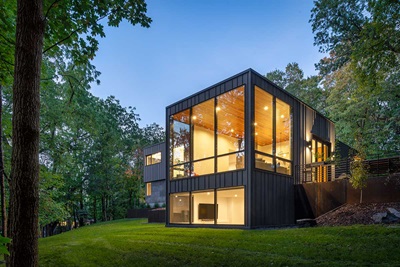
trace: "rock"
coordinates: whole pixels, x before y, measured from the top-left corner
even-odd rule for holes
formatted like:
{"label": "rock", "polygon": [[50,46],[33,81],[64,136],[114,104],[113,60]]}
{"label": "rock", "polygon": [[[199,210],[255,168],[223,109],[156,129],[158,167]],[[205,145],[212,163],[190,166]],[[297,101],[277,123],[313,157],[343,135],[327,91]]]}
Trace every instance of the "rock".
{"label": "rock", "polygon": [[305,219],[298,219],[296,222],[296,223],[300,228],[307,227],[312,227],[317,225],[317,223],[315,219],[307,218]]}
{"label": "rock", "polygon": [[382,223],[383,219],[383,218],[387,217],[387,212],[382,212],[384,213],[377,213],[372,216],[372,218],[375,224],[376,223]]}
{"label": "rock", "polygon": [[389,208],[391,207],[387,208],[387,209],[389,212],[390,213],[400,219],[400,212],[393,208]]}

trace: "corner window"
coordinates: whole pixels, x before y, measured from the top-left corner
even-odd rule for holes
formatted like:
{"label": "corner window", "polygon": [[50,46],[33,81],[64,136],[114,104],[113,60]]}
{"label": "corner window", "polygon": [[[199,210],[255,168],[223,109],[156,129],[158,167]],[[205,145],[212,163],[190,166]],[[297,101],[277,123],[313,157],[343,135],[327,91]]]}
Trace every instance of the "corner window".
{"label": "corner window", "polygon": [[146,156],[146,166],[156,164],[161,162],[161,152],[156,152],[158,153],[151,154]]}
{"label": "corner window", "polygon": [[170,223],[183,224],[189,224],[189,193],[177,193],[175,194],[171,194],[170,197],[170,214],[169,212]]}
{"label": "corner window", "polygon": [[291,106],[256,86],[255,89],[255,107],[254,136],[256,153],[255,154],[255,167],[259,169],[290,175],[292,174],[292,119]]}
{"label": "corner window", "polygon": [[242,86],[203,102],[188,109],[175,114],[170,117],[170,134],[169,138],[170,166],[170,178],[173,179],[209,174],[240,169],[244,168],[245,131],[244,126],[244,119],[245,115],[244,106],[244,99],[245,87]]}

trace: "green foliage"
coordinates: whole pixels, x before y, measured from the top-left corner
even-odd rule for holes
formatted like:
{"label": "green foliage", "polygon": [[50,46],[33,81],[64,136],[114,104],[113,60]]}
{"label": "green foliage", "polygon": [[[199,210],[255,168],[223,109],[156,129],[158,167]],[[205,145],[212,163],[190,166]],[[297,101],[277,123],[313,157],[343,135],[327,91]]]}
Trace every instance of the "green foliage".
{"label": "green foliage", "polygon": [[166,227],[162,224],[148,224],[142,219],[116,221],[109,223],[101,223],[59,235],[39,240],[39,256],[40,266],[157,266],[161,264],[165,266],[341,266],[395,266],[400,260],[400,255],[398,245],[400,241],[400,229],[395,227],[388,227],[377,225],[341,227],[320,227],[295,229],[261,230],[211,229],[197,228],[182,228]]}
{"label": "green foliage", "polygon": [[356,74],[355,78],[361,84],[375,87],[379,86],[378,82],[386,77],[394,69],[398,69],[400,57],[400,32],[398,28],[400,21],[400,6],[398,1],[384,0],[317,0],[312,11],[311,20],[313,32],[315,33],[315,44],[319,46],[321,51],[330,53],[330,60],[322,59],[318,67],[324,75],[340,68],[349,62]]}
{"label": "green foliage", "polygon": [[0,236],[0,255],[10,255],[10,254],[7,248],[7,244],[10,244],[11,243],[11,239],[9,238],[3,237],[1,234]]}
{"label": "green foliage", "polygon": [[312,27],[315,34],[315,44],[319,46],[321,51],[330,53],[328,58],[323,58],[317,66],[323,78],[323,86],[327,94],[326,109],[328,117],[336,122],[337,138],[353,147],[362,146],[366,156],[378,153],[388,153],[400,150],[400,128],[399,124],[400,106],[400,96],[398,92],[398,86],[400,79],[400,32],[398,28],[400,21],[400,6],[398,1],[385,0],[381,1],[371,0],[319,0],[314,2],[311,18]]}
{"label": "green foliage", "polygon": [[363,159],[359,157],[357,157],[351,162],[350,169],[350,175],[351,173],[350,180],[351,185],[352,183],[353,188],[362,190],[362,189],[366,187],[367,183],[366,184],[368,177],[368,170],[364,163],[363,164]]}
{"label": "green foliage", "polygon": [[285,71],[277,70],[267,73],[266,77],[281,87],[323,114],[325,114],[325,107],[327,92],[320,86],[321,78],[320,76],[312,76],[305,78],[303,70],[299,67],[298,63],[289,63],[286,67]]}
{"label": "green foliage", "polygon": [[39,225],[44,226],[53,222],[58,221],[62,221],[66,220],[69,216],[66,208],[62,200],[65,193],[60,190],[64,184],[61,174],[55,174],[50,172],[43,166],[41,166],[40,175],[40,179],[39,194],[40,198],[39,209]]}

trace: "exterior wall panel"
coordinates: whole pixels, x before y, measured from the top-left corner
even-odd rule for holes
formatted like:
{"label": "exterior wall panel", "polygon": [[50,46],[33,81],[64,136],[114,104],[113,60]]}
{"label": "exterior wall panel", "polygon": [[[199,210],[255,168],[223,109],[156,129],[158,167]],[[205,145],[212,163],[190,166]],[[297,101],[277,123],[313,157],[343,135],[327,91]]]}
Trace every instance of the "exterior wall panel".
{"label": "exterior wall panel", "polygon": [[295,223],[294,195],[293,186],[293,178],[272,173],[257,171],[253,171],[252,182],[253,186],[252,199],[254,204],[251,210],[252,222],[251,228],[268,226],[287,225],[291,225]]}
{"label": "exterior wall panel", "polygon": [[161,180],[165,180],[166,178],[166,171],[165,173],[166,165],[166,148],[165,143],[158,143],[160,144],[155,144],[155,145],[144,148],[144,154],[145,156],[159,152],[161,152],[161,163],[154,164],[146,166],[144,166],[144,181],[145,183],[150,182]]}

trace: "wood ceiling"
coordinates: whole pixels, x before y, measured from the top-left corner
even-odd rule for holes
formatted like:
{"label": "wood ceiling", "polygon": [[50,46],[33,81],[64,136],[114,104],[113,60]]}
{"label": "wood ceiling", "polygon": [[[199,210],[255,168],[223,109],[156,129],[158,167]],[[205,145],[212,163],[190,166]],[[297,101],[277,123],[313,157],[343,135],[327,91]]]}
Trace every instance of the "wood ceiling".
{"label": "wood ceiling", "polygon": [[[238,138],[244,138],[244,87],[240,87],[217,97],[217,104],[215,108],[215,100],[211,99],[197,105],[192,108],[192,122],[195,126],[203,128],[214,131],[214,110],[216,111],[217,117],[217,125],[218,133]],[[262,146],[272,144],[273,140],[273,123],[272,119],[273,109],[273,96],[256,87],[255,92],[255,113],[254,132],[256,143]],[[290,139],[290,106],[283,102],[277,99],[276,102],[276,143],[287,141]],[[190,110],[186,110],[172,116],[174,120],[180,121],[184,123],[189,123]]]}

